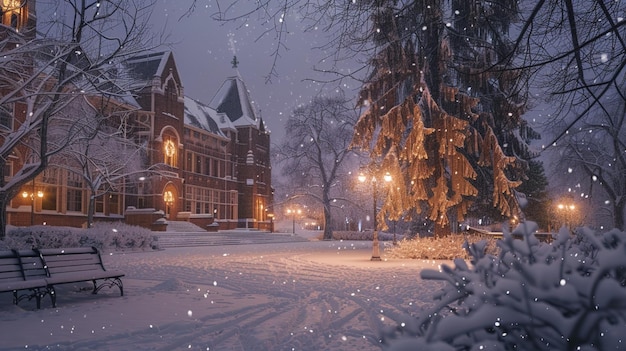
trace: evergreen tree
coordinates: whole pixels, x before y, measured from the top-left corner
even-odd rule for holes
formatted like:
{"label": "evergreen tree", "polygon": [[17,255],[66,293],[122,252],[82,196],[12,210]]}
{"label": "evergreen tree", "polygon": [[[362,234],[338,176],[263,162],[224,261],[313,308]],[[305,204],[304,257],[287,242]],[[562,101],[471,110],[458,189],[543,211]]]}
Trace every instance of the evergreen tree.
{"label": "evergreen tree", "polygon": [[521,183],[528,164],[525,160],[533,156],[528,147],[529,140],[538,136],[521,117],[526,107],[525,71],[508,69],[514,56],[507,33],[518,12],[516,1],[502,0],[486,3],[474,0],[425,0],[406,3],[393,0],[375,0],[369,9],[373,27],[373,41],[378,50],[371,62],[373,73],[361,92],[360,104],[368,108],[356,125],[353,146],[369,149],[374,159],[382,159],[382,166],[398,179],[379,213],[380,218],[397,219],[411,209],[425,210],[428,218],[434,222],[436,236],[448,233],[450,224],[464,219],[472,207],[478,209],[486,204],[497,209],[502,216],[509,218],[522,215],[515,190]]}
{"label": "evergreen tree", "polygon": [[542,161],[532,160],[528,164],[528,170],[526,173],[527,179],[523,180],[518,190],[526,195],[527,206],[523,208],[525,219],[535,221],[541,228],[545,230],[549,229],[550,219],[550,208],[551,204],[547,192],[548,181],[545,174]]}

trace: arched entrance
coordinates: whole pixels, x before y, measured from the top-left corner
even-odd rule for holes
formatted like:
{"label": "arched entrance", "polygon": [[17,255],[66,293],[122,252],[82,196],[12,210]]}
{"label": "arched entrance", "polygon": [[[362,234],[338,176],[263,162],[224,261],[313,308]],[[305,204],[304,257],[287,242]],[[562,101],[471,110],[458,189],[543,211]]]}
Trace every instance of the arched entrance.
{"label": "arched entrance", "polygon": [[176,218],[177,211],[178,205],[178,195],[176,187],[171,183],[167,183],[163,189],[162,198],[164,206],[166,218],[169,219]]}

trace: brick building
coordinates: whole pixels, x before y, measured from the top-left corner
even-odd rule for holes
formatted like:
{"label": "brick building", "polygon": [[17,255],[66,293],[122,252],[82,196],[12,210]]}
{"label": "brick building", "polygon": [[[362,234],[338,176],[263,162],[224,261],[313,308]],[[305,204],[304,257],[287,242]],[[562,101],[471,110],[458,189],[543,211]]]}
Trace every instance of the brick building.
{"label": "brick building", "polygon": [[272,201],[270,154],[270,134],[265,129],[263,121],[256,115],[243,80],[238,76],[227,78],[210,103],[205,104],[185,96],[172,52],[159,52],[136,57],[126,62],[137,84],[136,96],[141,109],[137,116],[137,125],[141,127],[140,135],[148,146],[148,166],[162,164],[163,168],[155,174],[145,176],[137,188],[127,192],[127,205],[139,208],[152,208],[163,210],[169,220],[188,220],[205,226],[208,219],[215,219],[221,229],[234,228],[268,228],[268,210]]}
{"label": "brick building", "polygon": [[[261,118],[256,115],[244,82],[239,75],[227,78],[212,100],[206,104],[185,96],[182,82],[172,52],[159,52],[138,56],[126,61],[124,67],[132,77],[132,101],[117,102],[132,112],[125,122],[130,133],[128,137],[141,146],[143,169],[148,170],[141,174],[135,173],[124,180],[123,185],[95,201],[95,217],[97,221],[125,220],[130,223],[148,226],[158,217],[164,217],[171,221],[189,221],[206,228],[216,229],[249,228],[269,229],[271,222],[268,212],[272,203],[270,152],[270,136]],[[24,189],[23,194],[30,193],[31,197],[16,196],[7,209],[8,223],[15,225],[42,224],[84,226],[87,218],[87,206],[90,194],[81,178],[71,170],[49,167]],[[34,1],[27,1],[14,10],[1,9],[0,18],[5,26],[4,30],[14,30],[35,25]],[[0,117],[7,124],[19,115],[4,112]],[[90,108],[90,97],[85,97],[83,110]],[[5,168],[5,176],[11,177],[13,170]],[[18,158],[12,162],[24,162]],[[37,192],[42,198],[34,197]]]}

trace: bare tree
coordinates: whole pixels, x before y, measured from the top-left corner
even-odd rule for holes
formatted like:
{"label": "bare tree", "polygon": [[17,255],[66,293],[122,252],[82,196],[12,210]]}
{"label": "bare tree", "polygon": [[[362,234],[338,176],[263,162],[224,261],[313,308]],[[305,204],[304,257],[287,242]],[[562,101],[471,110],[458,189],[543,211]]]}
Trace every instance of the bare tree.
{"label": "bare tree", "polygon": [[568,189],[568,193],[574,193],[579,203],[586,202],[590,203],[594,218],[599,218],[609,214],[612,226],[621,230],[625,230],[626,200],[626,150],[626,102],[620,95],[604,98],[603,105],[609,100],[613,100],[615,105],[606,107],[606,113],[601,109],[594,115],[577,123],[577,128],[570,128],[552,148],[554,154],[553,173],[557,175]]}
{"label": "bare tree", "polygon": [[516,61],[516,68],[525,69],[534,68],[536,83],[545,94],[540,95],[557,111],[546,123],[553,132],[551,145],[576,127],[576,123],[589,119],[593,120],[600,110],[604,114],[608,114],[611,109],[626,98],[624,94],[624,82],[626,78],[626,22],[623,5],[620,1],[597,0],[570,0],[546,1],[542,0],[527,4],[522,13],[525,17],[514,44],[516,48],[525,53],[524,59]]}
{"label": "bare tree", "polygon": [[515,43],[527,53],[524,59],[518,63],[518,67],[535,69],[535,84],[542,90],[540,96],[551,114],[541,121],[550,140],[546,145],[549,159],[554,160],[552,174],[557,177],[556,183],[566,182],[579,200],[591,201],[594,218],[608,213],[614,227],[625,230],[626,186],[624,176],[626,169],[626,143],[624,121],[626,117],[626,22],[623,3],[614,1],[600,0],[585,1],[575,0],[537,1],[528,5],[524,24]]}
{"label": "bare tree", "polygon": [[296,190],[290,197],[307,197],[322,205],[324,222],[324,240],[332,240],[332,208],[334,201],[333,194],[337,194],[336,186],[349,172],[346,168],[346,161],[351,152],[348,148],[352,137],[353,130],[357,117],[356,112],[347,106],[347,102],[341,95],[332,97],[315,97],[309,104],[296,108],[288,120],[285,128],[286,132],[285,140],[278,148],[278,160],[282,165],[282,173]]}
{"label": "bare tree", "polygon": [[[10,114],[12,123],[1,130],[0,165],[3,169],[9,165],[13,168],[13,175],[7,180],[0,178],[0,239],[5,237],[6,207],[24,184],[33,179],[47,167],[51,156],[57,154],[72,143],[76,133],[80,128],[80,115],[73,115],[69,107],[74,100],[82,96],[120,96],[129,82],[118,68],[120,61],[149,49],[155,40],[148,23],[154,0],[56,0],[37,3],[39,24],[36,37],[33,28],[26,27],[20,31],[10,28],[4,28],[5,35],[0,37],[0,49],[3,55],[0,70],[0,105],[5,116]],[[53,138],[50,127],[58,117],[63,119],[67,128],[62,130],[58,128]]]}
{"label": "bare tree", "polygon": [[87,224],[89,228],[93,225],[96,199],[104,196],[112,192],[120,192],[126,185],[127,179],[134,175],[145,175],[151,171],[142,167],[142,145],[138,145],[132,136],[128,121],[136,107],[127,105],[120,102],[103,101],[103,97],[91,97],[87,99],[81,99],[73,104],[82,103],[81,121],[84,126],[81,130],[74,134],[75,138],[72,143],[50,159],[49,167],[61,168],[78,175],[89,190],[89,200],[87,210]]}

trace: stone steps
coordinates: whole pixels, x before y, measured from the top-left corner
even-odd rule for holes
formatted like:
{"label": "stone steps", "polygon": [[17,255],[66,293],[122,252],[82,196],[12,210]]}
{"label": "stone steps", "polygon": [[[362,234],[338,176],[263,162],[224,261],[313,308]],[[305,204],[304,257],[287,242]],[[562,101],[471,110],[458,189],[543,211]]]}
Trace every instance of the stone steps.
{"label": "stone steps", "polygon": [[187,233],[190,232],[207,232],[204,229],[190,222],[182,221],[168,221],[167,232]]}
{"label": "stone steps", "polygon": [[185,233],[179,232],[154,232],[158,239],[160,249],[161,248],[208,246],[239,245],[280,243],[297,242],[304,242],[309,241],[305,238],[289,234],[254,231],[235,232],[225,231],[223,232],[189,232]]}

